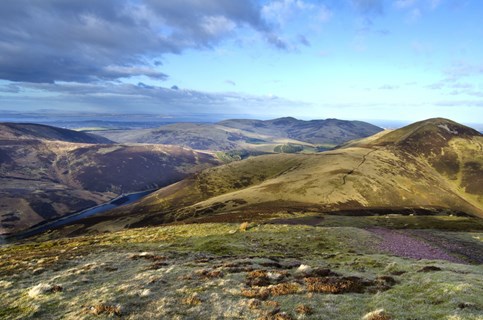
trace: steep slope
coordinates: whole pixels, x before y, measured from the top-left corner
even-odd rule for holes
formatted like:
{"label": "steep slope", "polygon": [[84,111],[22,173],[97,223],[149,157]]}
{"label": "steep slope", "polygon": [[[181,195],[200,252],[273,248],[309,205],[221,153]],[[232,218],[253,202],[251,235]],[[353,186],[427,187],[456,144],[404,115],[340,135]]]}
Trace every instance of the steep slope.
{"label": "steep slope", "polygon": [[[415,126],[404,128],[382,136],[370,143],[312,155],[271,155],[258,157],[207,170],[189,179],[162,189],[138,203],[95,219],[100,220],[111,220],[130,215],[130,226],[139,226],[218,214],[222,219],[235,216],[243,220],[253,215],[281,211],[301,211],[334,212],[349,214],[364,214],[368,212],[394,212],[412,210],[416,213],[420,210],[471,214],[483,217],[483,190],[481,180],[483,176],[483,136],[470,129],[442,119],[431,119]],[[449,161],[444,160],[447,154],[455,154],[458,166],[456,171],[452,155]],[[441,142],[439,147],[425,141]],[[425,145],[430,149],[420,149]],[[453,169],[448,173],[448,167]]]}
{"label": "steep slope", "polygon": [[25,123],[0,123],[0,139],[5,140],[19,139],[23,140],[32,139],[38,139],[54,141],[54,140],[67,142],[86,143],[96,144],[101,143],[108,144],[113,142],[106,138],[92,134],[44,125]]}
{"label": "steep slope", "polygon": [[[212,155],[177,146],[145,145],[134,146],[124,145],[75,143],[37,139],[32,139],[32,133],[26,136],[14,136],[10,138],[5,134],[4,139],[0,140],[0,233],[15,232],[40,222],[84,209],[109,200],[120,194],[162,187],[180,180],[203,169],[219,164],[218,160]],[[76,138],[76,133],[66,132]]]}
{"label": "steep slope", "polygon": [[213,124],[182,123],[163,126],[157,129],[104,131],[98,133],[111,140],[123,143],[153,143],[181,145],[200,150],[220,150],[253,149],[267,151],[273,151],[276,146],[281,144],[316,145],[325,145],[334,146],[350,140],[369,136],[382,130],[381,128],[359,121],[346,121],[333,119],[305,121],[292,118],[282,118],[267,121],[240,119],[228,120]]}

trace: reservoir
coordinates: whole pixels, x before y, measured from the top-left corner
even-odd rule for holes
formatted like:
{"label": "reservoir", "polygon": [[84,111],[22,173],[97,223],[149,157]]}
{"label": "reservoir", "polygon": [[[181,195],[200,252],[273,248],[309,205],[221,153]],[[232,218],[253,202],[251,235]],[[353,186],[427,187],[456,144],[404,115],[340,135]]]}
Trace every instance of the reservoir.
{"label": "reservoir", "polygon": [[130,204],[155,191],[156,190],[149,190],[123,195],[122,195],[108,202],[65,216],[56,219],[43,222],[26,230],[19,233],[4,237],[5,240],[18,240],[27,238],[39,234],[48,230],[52,230],[70,224],[72,224],[82,219],[101,213],[111,210],[115,208]]}

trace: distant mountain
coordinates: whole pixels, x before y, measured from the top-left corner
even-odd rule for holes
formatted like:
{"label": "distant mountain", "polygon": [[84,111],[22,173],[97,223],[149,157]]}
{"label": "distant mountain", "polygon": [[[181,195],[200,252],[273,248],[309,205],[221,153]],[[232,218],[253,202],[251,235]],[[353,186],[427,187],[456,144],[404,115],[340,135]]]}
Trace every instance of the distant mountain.
{"label": "distant mountain", "polygon": [[52,141],[58,141],[97,144],[100,143],[109,144],[113,142],[103,137],[94,134],[74,131],[46,125],[25,123],[0,123],[0,139],[40,139]]}
{"label": "distant mountain", "polygon": [[138,203],[117,210],[96,219],[115,221],[129,215],[131,227],[171,222],[177,220],[189,219],[197,221],[244,221],[253,216],[285,211],[329,212],[343,214],[354,214],[412,212],[416,214],[421,211],[429,212],[464,213],[483,217],[483,136],[474,130],[446,119],[431,119],[390,132],[379,133],[375,136],[336,150],[315,154],[284,154],[260,156],[203,171],[195,176],[155,192]]}
{"label": "distant mountain", "polygon": [[[93,144],[97,141],[107,142],[105,138],[88,135],[74,131],[45,126],[2,124],[0,135],[0,233],[15,232],[45,220],[84,209],[109,200],[120,194],[156,188],[171,184],[203,169],[219,164],[218,160],[212,155],[177,146],[141,145]],[[78,141],[82,139],[82,143],[64,141]]]}
{"label": "distant mountain", "polygon": [[305,121],[292,118],[280,118],[266,121],[241,119],[228,120],[213,124],[180,123],[168,125],[155,129],[103,131],[96,133],[119,143],[131,143],[172,144],[184,146],[199,150],[221,150],[252,149],[269,152],[273,152],[278,145],[291,144],[312,147],[320,145],[327,147],[332,147],[350,140],[369,136],[383,130],[368,123],[357,121],[346,121],[333,119]]}
{"label": "distant mountain", "polygon": [[383,130],[381,128],[365,122],[359,121],[348,121],[335,119],[317,120],[304,121],[288,117],[265,121],[257,120],[228,120],[217,123],[226,127],[235,128],[250,132],[280,137],[285,137],[314,144],[340,144],[352,140],[370,136]]}

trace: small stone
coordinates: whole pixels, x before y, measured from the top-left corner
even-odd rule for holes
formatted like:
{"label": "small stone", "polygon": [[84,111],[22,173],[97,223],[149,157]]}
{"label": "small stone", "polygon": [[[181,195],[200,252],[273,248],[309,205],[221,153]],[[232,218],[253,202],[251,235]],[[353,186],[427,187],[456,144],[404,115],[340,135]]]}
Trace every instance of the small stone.
{"label": "small stone", "polygon": [[295,273],[300,274],[308,274],[312,273],[313,270],[312,267],[311,267],[307,265],[302,264],[296,269]]}
{"label": "small stone", "polygon": [[383,310],[385,309],[378,309],[367,314],[361,319],[366,320],[391,320],[391,317]]}

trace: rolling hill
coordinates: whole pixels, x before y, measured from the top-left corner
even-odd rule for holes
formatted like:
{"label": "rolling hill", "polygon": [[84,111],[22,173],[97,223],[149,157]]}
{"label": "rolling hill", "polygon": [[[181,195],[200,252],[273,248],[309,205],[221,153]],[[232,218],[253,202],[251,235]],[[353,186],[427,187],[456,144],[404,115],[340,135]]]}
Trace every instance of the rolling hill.
{"label": "rolling hill", "polygon": [[[483,270],[481,266],[483,259],[483,219],[462,214],[467,213],[481,216],[482,136],[467,128],[445,119],[432,119],[395,131],[388,131],[347,144],[340,149],[318,154],[280,154],[261,156],[209,169],[162,189],[134,205],[20,241],[12,239],[5,246],[0,242],[0,319],[70,318],[75,319],[107,318],[140,319],[160,318],[173,319],[219,318],[224,319],[443,319],[480,319],[483,308]],[[123,227],[146,226],[172,221],[167,225],[117,230]],[[109,146],[96,146],[96,156]]]}
{"label": "rolling hill", "polygon": [[15,232],[40,222],[84,209],[109,200],[120,194],[162,187],[168,185],[205,168],[219,164],[218,160],[212,155],[177,146],[141,145],[95,144],[100,141],[104,142],[109,141],[104,138],[69,130],[40,125],[27,125],[3,124],[0,133],[0,224],[0,233]]}
{"label": "rolling hill", "polygon": [[350,121],[334,119],[304,121],[289,117],[264,121],[258,120],[245,120],[241,119],[227,120],[217,123],[223,126],[266,135],[278,137],[284,137],[313,144],[333,144],[337,145],[352,140],[370,136],[382,130],[381,128],[362,121]]}
{"label": "rolling hill", "polygon": [[18,140],[39,139],[53,141],[58,141],[95,144],[100,143],[109,144],[113,142],[103,137],[94,134],[81,132],[45,125],[26,123],[0,123],[0,140],[11,140],[15,139]]}
{"label": "rolling hill", "polygon": [[147,143],[172,144],[184,146],[199,150],[216,150],[221,151],[241,149],[252,149],[271,152],[279,145],[290,144],[313,147],[318,146],[332,147],[350,140],[369,136],[383,130],[366,122],[337,120],[333,119],[305,121],[292,118],[280,118],[266,121],[240,119],[228,120],[213,124],[182,123],[167,125],[154,129],[130,130],[100,131],[96,133],[114,141],[122,143]]}
{"label": "rolling hill", "polygon": [[397,213],[426,213],[467,214],[483,217],[483,136],[474,130],[445,119],[431,119],[397,130],[379,135],[374,139],[363,140],[348,147],[317,154],[281,154],[261,156],[205,170],[195,176],[159,190],[139,202],[97,217],[96,221],[115,220],[124,216],[130,216],[129,227],[166,223],[188,219],[195,221],[237,221],[250,220],[253,216],[282,212],[319,212],[355,215]]}

